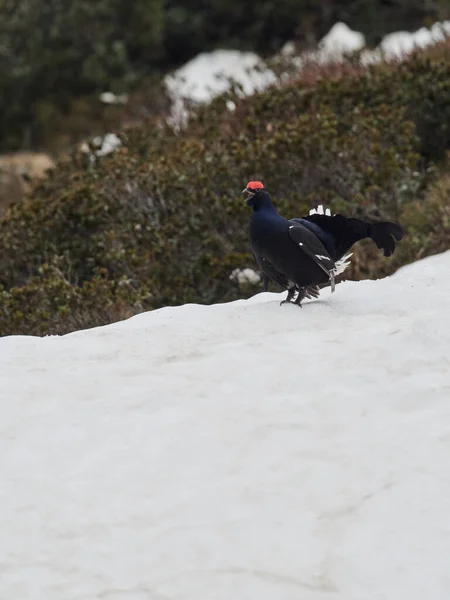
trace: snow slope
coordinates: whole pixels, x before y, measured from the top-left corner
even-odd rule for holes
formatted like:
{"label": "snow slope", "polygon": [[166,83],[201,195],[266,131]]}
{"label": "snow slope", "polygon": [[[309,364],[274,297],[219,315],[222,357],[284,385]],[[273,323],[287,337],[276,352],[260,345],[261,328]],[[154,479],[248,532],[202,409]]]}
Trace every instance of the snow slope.
{"label": "snow slope", "polygon": [[0,598],[27,600],[400,600],[448,600],[450,587],[450,328],[450,256],[448,252],[402,269],[390,279],[338,285],[336,293],[298,307],[279,304],[279,294],[261,294],[250,300],[208,307],[194,305],[158,310],[109,326],[57,338],[12,337],[0,339],[0,570]]}

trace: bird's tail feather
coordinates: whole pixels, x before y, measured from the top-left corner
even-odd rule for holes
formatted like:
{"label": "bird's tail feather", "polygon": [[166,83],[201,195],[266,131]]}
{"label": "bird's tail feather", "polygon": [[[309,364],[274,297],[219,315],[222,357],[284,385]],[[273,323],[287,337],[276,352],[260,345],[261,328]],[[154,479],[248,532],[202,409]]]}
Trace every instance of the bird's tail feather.
{"label": "bird's tail feather", "polygon": [[338,258],[345,255],[349,251],[353,244],[365,238],[369,238],[373,240],[379,249],[383,250],[385,256],[390,256],[394,253],[397,241],[401,240],[403,236],[403,230],[397,223],[383,221],[376,223],[370,223],[358,218],[347,218],[340,214],[330,216],[323,213],[323,207],[321,212],[316,211],[314,214],[307,215],[304,219],[317,225],[333,239],[334,247],[331,251],[332,256]]}
{"label": "bird's tail feather", "polygon": [[394,253],[396,245],[396,241],[400,241],[403,236],[403,231],[401,227],[395,223],[391,222],[377,222],[369,225],[368,232],[369,237],[374,241],[378,248],[384,250],[384,256],[389,257]]}
{"label": "bird's tail feather", "polygon": [[354,253],[349,253],[342,257],[340,260],[336,261],[335,266],[334,272],[335,276],[337,276],[343,273],[347,268],[350,264],[350,260],[349,260],[353,254]]}
{"label": "bird's tail feather", "polygon": [[313,208],[309,211],[309,215],[319,214],[320,215],[332,216],[331,212],[332,211],[328,208],[325,209],[323,205],[318,205],[317,208]]}

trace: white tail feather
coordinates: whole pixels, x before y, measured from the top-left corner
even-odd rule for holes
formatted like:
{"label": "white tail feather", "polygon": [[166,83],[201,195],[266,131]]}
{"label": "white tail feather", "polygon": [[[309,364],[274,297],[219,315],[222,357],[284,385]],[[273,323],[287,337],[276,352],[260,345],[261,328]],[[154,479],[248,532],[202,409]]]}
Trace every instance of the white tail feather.
{"label": "white tail feather", "polygon": [[318,205],[317,208],[313,208],[309,210],[309,215],[319,214],[321,215],[332,216],[331,210],[328,208],[324,209],[324,205]]}
{"label": "white tail feather", "polygon": [[339,275],[345,271],[350,264],[350,260],[349,260],[352,255],[352,253],[346,255],[341,259],[335,263],[335,267],[334,272],[335,276]]}

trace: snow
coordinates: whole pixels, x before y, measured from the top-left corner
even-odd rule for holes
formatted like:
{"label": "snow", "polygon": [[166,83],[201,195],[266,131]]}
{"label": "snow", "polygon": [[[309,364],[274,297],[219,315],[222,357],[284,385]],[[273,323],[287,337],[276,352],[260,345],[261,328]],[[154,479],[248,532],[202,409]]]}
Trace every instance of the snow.
{"label": "snow", "polygon": [[[231,50],[217,50],[212,52],[200,54],[179,69],[172,75],[167,77],[166,82],[170,91],[197,102],[207,101],[228,89],[230,79],[242,86],[244,93],[249,94],[273,81],[273,74],[264,68],[261,58],[256,53]],[[255,72],[255,69],[261,69],[261,72]]]}
{"label": "snow", "polygon": [[[100,156],[104,156],[112,152],[121,146],[121,140],[115,133],[109,133],[102,137],[97,136],[92,139],[92,143],[98,148],[95,151],[95,155]],[[86,153],[91,152],[90,148],[88,144],[85,142],[81,144],[81,150]]]}
{"label": "snow", "polygon": [[281,56],[290,57],[290,56],[294,56],[296,53],[296,48],[295,43],[291,40],[290,40],[283,45],[280,51]]}
{"label": "snow", "polygon": [[295,45],[291,42],[287,42],[282,48],[280,54],[300,71],[309,64],[319,64],[340,62],[344,61],[346,56],[359,51],[363,49],[365,45],[365,37],[362,33],[352,30],[344,23],[338,21],[320,41],[315,49],[301,53],[300,55],[295,55]]}
{"label": "snow", "polygon": [[342,61],[346,55],[362,50],[365,46],[365,36],[360,32],[355,31],[342,22],[337,22],[323,38],[319,42],[315,50],[303,52],[299,57],[297,54],[295,44],[292,40],[285,43],[281,49],[280,55],[290,59],[301,68],[307,62],[312,60],[318,62],[332,62],[338,60]]}
{"label": "snow", "polygon": [[186,101],[197,103],[207,102],[229,89],[232,81],[241,86],[243,95],[248,95],[265,88],[276,80],[272,71],[264,66],[262,59],[256,53],[222,49],[200,54],[173,73],[164,79],[173,104],[172,113],[172,122],[179,124],[185,120],[187,114]]}
{"label": "snow", "polygon": [[[207,103],[215,97],[229,89],[232,81],[241,86],[242,95],[249,95],[265,89],[279,80],[272,70],[268,68],[260,57],[254,53],[220,49],[210,52],[202,53],[165,78],[167,89],[172,101],[172,110],[169,122],[178,128],[187,123],[189,103]],[[384,37],[380,45],[374,50],[365,49],[365,36],[360,32],[354,31],[342,22],[337,22],[320,41],[316,49],[296,55],[294,41],[288,41],[282,48],[278,57],[283,57],[300,70],[311,62],[320,63],[343,61],[346,55],[357,52],[361,52],[360,62],[365,65],[376,63],[384,59],[404,59],[414,49],[423,48],[443,40],[450,35],[450,20],[436,23],[428,29],[424,27],[415,32],[395,32]],[[230,101],[230,111],[236,106]]]}
{"label": "snow", "polygon": [[[242,89],[243,95],[249,95],[266,88],[277,81],[275,74],[266,66],[261,58],[255,53],[232,50],[221,49],[210,52],[202,53],[165,78],[167,89],[172,101],[172,111],[171,122],[178,125],[186,121],[187,113],[186,102],[203,103],[211,101],[214,97],[224,92],[230,88],[231,82],[237,83]],[[366,44],[363,34],[353,31],[343,23],[337,23],[319,43],[318,51],[314,54],[315,58],[323,61],[341,59],[344,55],[361,49]],[[282,49],[281,54],[287,56],[294,53],[294,44],[288,42]],[[311,53],[307,53],[309,58]]]}
{"label": "snow", "polygon": [[400,59],[404,58],[415,49],[422,49],[444,40],[446,36],[450,35],[450,21],[445,21],[440,23],[436,23],[429,29],[423,27],[415,32],[398,32],[390,34],[384,37],[379,48],[382,54],[388,59],[395,58]]}
{"label": "snow", "polygon": [[117,148],[121,146],[121,140],[115,133],[110,133],[101,138],[98,137],[93,140],[97,145],[101,145],[99,149],[96,153],[99,156],[103,156],[108,154],[112,152]]}
{"label": "snow", "polygon": [[0,597],[27,600],[151,600],[273,600],[316,600],[447,599],[450,586],[450,467],[450,325],[448,312],[450,256],[449,252],[406,267],[387,280],[339,284],[334,295],[324,291],[319,301],[306,302],[303,308],[278,304],[284,294],[260,294],[249,300],[211,306],[189,305],[142,314],[121,323],[59,337],[12,337],[0,339],[0,531]]}
{"label": "snow", "polygon": [[124,104],[126,103],[128,99],[128,95],[126,94],[117,95],[111,92],[103,92],[99,97],[102,102],[106,104]]}
{"label": "snow", "polygon": [[240,284],[244,284],[248,283],[253,284],[257,284],[260,280],[260,276],[254,270],[249,268],[243,269],[234,269],[231,274],[229,278],[230,280],[238,282]]}
{"label": "snow", "polygon": [[359,51],[365,46],[365,38],[362,33],[351,30],[345,23],[339,22],[333,26],[326,36],[323,37],[318,46],[318,51],[322,60],[332,60],[338,58],[342,59],[347,54]]}

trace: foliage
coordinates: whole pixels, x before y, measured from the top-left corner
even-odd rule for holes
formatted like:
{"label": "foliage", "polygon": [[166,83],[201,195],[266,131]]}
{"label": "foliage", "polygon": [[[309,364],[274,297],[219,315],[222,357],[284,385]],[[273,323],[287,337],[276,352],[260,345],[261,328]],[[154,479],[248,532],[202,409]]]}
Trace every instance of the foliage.
{"label": "foliage", "polygon": [[[131,91],[142,86],[142,79],[150,78],[187,60],[199,52],[219,47],[230,47],[267,53],[275,52],[287,39],[296,39],[300,46],[308,46],[316,42],[339,20],[365,33],[369,44],[377,43],[382,35],[397,30],[418,28],[427,20],[450,18],[450,6],[443,0],[439,3],[419,0],[328,0],[322,3],[311,0],[212,0],[207,2],[192,0],[97,0],[0,0],[0,151],[43,149],[55,152],[84,137],[105,131],[119,121],[121,113],[118,107],[104,106],[98,99],[98,93],[110,90],[117,93]],[[155,93],[158,97],[161,93],[156,85]]]}
{"label": "foliage", "polygon": [[[48,130],[57,120],[78,121],[88,114],[90,123],[100,116],[108,125],[108,110],[89,96],[110,89],[118,93],[132,87],[141,73],[147,72],[148,64],[156,63],[162,50],[161,46],[163,19],[161,0],[137,0],[131,3],[120,0],[103,0],[96,2],[81,0],[49,0],[43,3],[38,0],[0,0],[0,150],[44,146],[48,146]],[[79,106],[80,99],[86,106]]]}
{"label": "foliage", "polygon": [[394,267],[430,255],[450,250],[450,176],[447,171],[437,178],[430,187],[421,201],[417,200],[404,206],[401,217],[408,225],[408,236],[406,243],[402,245],[396,258]]}
{"label": "foliage", "polygon": [[53,265],[44,264],[39,270],[39,276],[33,277],[24,286],[15,287],[8,291],[0,289],[0,321],[4,335],[17,333],[38,335],[66,333],[68,331],[90,328],[100,323],[124,319],[150,307],[144,293],[136,293],[129,281],[124,278],[118,281],[110,280],[106,271],[100,269],[92,279],[78,286],[72,284],[64,277],[55,260]]}
{"label": "foliage", "polygon": [[249,248],[247,226],[249,213],[238,193],[249,179],[262,179],[281,212],[287,216],[303,215],[313,203],[324,202],[334,210],[369,218],[391,218],[399,220],[409,232],[394,261],[381,257],[373,244],[365,244],[356,252],[352,278],[381,276],[420,256],[445,248],[448,243],[448,211],[440,206],[446,202],[449,182],[439,181],[434,161],[443,161],[450,144],[449,132],[444,126],[432,137],[437,125],[445,125],[450,98],[450,65],[445,47],[431,58],[419,54],[405,64],[381,65],[330,79],[317,76],[313,84],[296,81],[243,100],[233,97],[237,109],[227,110],[228,95],[199,110],[186,130],[177,135],[167,127],[151,123],[125,132],[122,147],[108,157],[92,159],[80,154],[61,164],[29,200],[12,208],[0,222],[0,284],[4,286],[0,302],[0,333],[62,333],[123,318],[140,310],[190,302],[208,303],[226,301],[248,295],[259,287],[241,289],[229,277],[235,268],[255,267]]}

